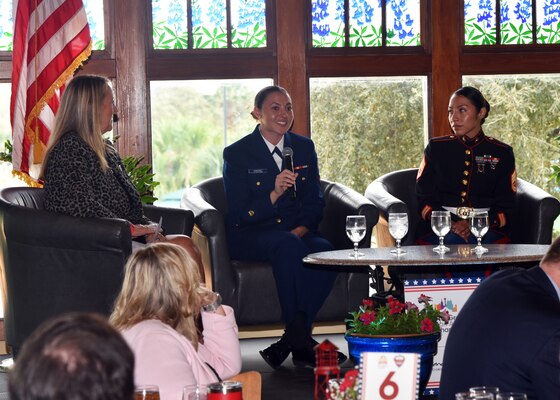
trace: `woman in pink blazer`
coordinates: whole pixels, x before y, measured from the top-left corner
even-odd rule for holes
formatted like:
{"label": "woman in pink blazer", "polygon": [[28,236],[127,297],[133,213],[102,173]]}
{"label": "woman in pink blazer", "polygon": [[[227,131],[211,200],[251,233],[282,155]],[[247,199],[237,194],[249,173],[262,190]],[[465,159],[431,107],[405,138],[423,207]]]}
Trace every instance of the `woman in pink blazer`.
{"label": "woman in pink blazer", "polygon": [[[135,354],[135,385],[155,384],[159,386],[161,400],[181,399],[183,386],[195,384],[206,384],[229,378],[239,373],[241,366],[241,357],[237,326],[233,311],[229,306],[221,305],[219,294],[210,291],[202,284],[198,266],[182,247],[168,243],[159,243],[149,245],[132,254],[126,265],[123,286],[115,305],[110,321],[123,335]],[[202,315],[203,331],[199,332],[196,321],[198,314]]]}

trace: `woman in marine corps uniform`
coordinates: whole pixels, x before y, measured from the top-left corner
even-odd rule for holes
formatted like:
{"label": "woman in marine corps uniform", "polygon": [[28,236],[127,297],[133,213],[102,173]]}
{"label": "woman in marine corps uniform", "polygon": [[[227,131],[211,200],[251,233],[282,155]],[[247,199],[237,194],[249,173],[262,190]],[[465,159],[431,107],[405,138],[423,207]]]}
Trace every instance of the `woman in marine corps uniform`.
{"label": "woman in marine corps uniform", "polygon": [[517,179],[513,149],[508,145],[484,134],[482,126],[490,110],[490,105],[477,89],[470,87],[463,87],[452,94],[448,108],[448,119],[454,134],[431,139],[424,152],[424,156],[418,172],[416,189],[421,217],[417,231],[417,244],[438,244],[438,239],[431,229],[430,222],[432,210],[447,210],[451,212],[452,218],[451,232],[445,237],[445,244],[477,243],[470,231],[468,216],[473,211],[489,211],[490,230],[483,238],[483,243],[509,243]]}

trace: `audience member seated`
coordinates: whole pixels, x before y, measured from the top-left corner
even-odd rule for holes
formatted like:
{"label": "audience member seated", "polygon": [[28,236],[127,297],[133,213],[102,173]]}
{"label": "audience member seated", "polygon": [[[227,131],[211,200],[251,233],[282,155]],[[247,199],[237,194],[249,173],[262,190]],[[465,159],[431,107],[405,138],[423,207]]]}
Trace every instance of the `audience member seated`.
{"label": "audience member seated", "polygon": [[440,388],[439,400],[453,400],[455,393],[465,391],[474,386],[494,386],[503,391],[527,393],[528,399],[557,400],[560,396],[560,237],[554,241],[538,266],[528,270],[506,270],[498,272],[485,279],[469,298],[451,328],[446,344]]}
{"label": "audience member seated", "polygon": [[105,318],[95,314],[69,313],[47,321],[40,326],[28,339],[23,346],[14,368],[9,374],[9,395],[11,400],[131,400],[134,395],[134,358],[132,352],[120,334],[108,324]]}
{"label": "audience member seated", "polygon": [[[135,354],[135,381],[137,385],[155,384],[159,386],[161,400],[181,399],[183,386],[195,384],[206,384],[230,378],[241,370],[241,356],[236,321],[231,307],[222,305],[220,295],[209,290],[202,284],[198,266],[192,257],[181,247],[170,243],[156,243],[145,246],[133,253],[126,264],[123,287],[116,301],[110,321],[122,334]],[[202,313],[203,330],[200,335],[197,329],[196,318]]]}

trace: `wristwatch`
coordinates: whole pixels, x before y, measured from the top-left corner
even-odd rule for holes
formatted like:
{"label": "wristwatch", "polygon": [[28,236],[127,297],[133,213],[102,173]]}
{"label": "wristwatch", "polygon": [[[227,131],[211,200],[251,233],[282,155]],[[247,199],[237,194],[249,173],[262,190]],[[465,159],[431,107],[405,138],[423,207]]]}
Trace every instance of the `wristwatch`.
{"label": "wristwatch", "polygon": [[215,311],[221,306],[222,302],[222,298],[220,294],[216,292],[216,300],[212,303],[202,306],[202,310],[206,312],[213,312]]}

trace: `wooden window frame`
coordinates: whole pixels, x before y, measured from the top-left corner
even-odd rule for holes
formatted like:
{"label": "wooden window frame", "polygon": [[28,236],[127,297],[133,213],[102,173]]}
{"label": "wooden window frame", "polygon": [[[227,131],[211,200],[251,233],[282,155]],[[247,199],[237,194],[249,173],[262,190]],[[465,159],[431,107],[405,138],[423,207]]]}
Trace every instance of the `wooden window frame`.
{"label": "wooden window frame", "polygon": [[[428,84],[427,103],[428,126],[430,137],[448,133],[447,106],[449,95],[461,85],[462,75],[500,74],[560,73],[560,45],[532,45],[464,46],[463,1],[435,0],[422,0],[421,22],[422,46],[409,47],[359,48],[311,48],[310,2],[299,0],[267,0],[267,47],[255,49],[156,50],[152,49],[151,0],[104,0],[105,11],[106,51],[96,52],[79,73],[103,74],[115,81],[115,98],[120,120],[115,128],[120,136],[118,146],[122,155],[142,155],[148,163],[151,159],[151,140],[149,86],[151,80],[225,79],[246,78],[271,78],[291,93],[296,115],[294,130],[304,135],[310,136],[309,79],[313,77],[402,76],[426,76]],[[0,82],[11,81],[11,55],[0,53]]]}

